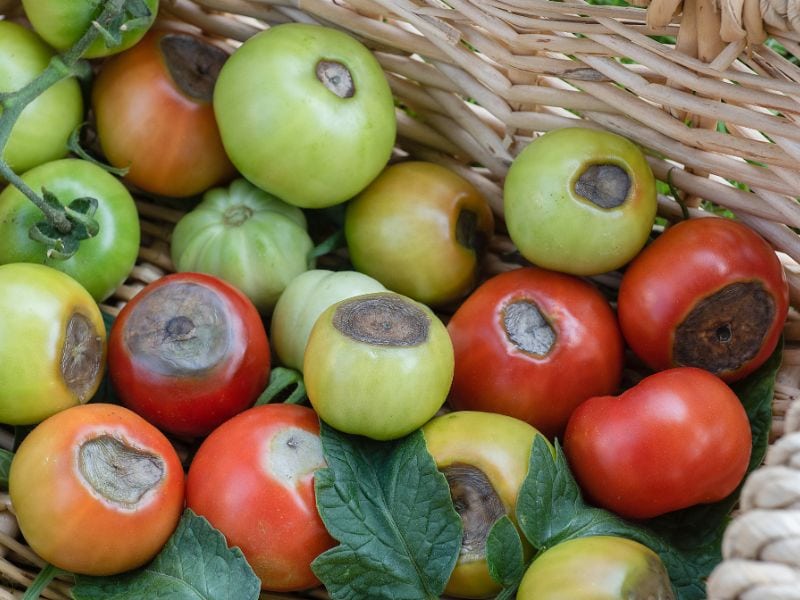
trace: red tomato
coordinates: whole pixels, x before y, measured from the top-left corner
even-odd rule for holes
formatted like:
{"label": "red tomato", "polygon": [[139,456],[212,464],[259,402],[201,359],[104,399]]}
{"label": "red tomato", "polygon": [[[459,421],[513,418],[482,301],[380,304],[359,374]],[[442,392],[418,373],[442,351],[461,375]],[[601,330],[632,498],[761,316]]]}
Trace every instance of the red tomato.
{"label": "red tomato", "polygon": [[618,313],[623,334],[631,349],[652,369],[661,370],[677,366],[695,366],[712,372],[729,382],[741,379],[763,364],[776,347],[788,312],[788,284],[780,262],[772,248],[752,230],[733,220],[721,218],[700,218],[687,220],[671,226],[635,258],[624,273],[618,297]]}
{"label": "red tomato", "polygon": [[315,471],[325,465],[319,433],[319,419],[312,409],[300,405],[270,404],[252,408],[229,420],[209,435],[199,448],[190,467],[187,479],[187,506],[204,517],[225,535],[229,545],[239,547],[261,581],[263,589],[275,591],[297,591],[320,585],[309,565],[319,554],[335,545],[317,512],[313,482]]}
{"label": "red tomato", "polygon": [[605,396],[588,399],[577,408],[570,419],[564,436],[564,451],[579,484],[589,500],[624,517],[636,519],[649,518],[694,505],[719,501],[734,491],[745,475],[751,454],[752,438],[748,418],[738,397],[720,378],[704,370],[691,367],[679,367],[651,375],[617,397]]}
{"label": "red tomato", "polygon": [[214,115],[211,100],[216,76],[228,56],[223,50],[199,37],[188,33],[160,29],[149,31],[139,43],[103,63],[92,89],[92,102],[100,145],[109,162],[116,167],[130,167],[126,180],[144,190],[161,195],[181,197],[200,193],[233,177],[236,171],[224,151]]}
{"label": "red tomato", "polygon": [[92,575],[111,575],[138,567],[150,561],[162,548],[178,524],[184,503],[184,471],[175,450],[163,434],[135,413],[116,405],[96,403],[76,406],[60,412],[42,422],[24,439],[13,458],[9,478],[9,490],[15,513],[25,539],[37,555],[56,566],[71,572]]}
{"label": "red tomato", "polygon": [[572,275],[532,267],[518,269],[495,276],[476,289],[455,312],[448,325],[455,352],[455,373],[449,401],[455,410],[472,410],[501,413],[526,421],[550,437],[561,434],[573,409],[587,397],[615,392],[621,380],[623,361],[623,340],[611,307],[599,291],[590,284]]}
{"label": "red tomato", "polygon": [[120,312],[109,334],[108,372],[115,391],[122,403],[165,431],[182,436],[204,436],[229,418],[253,405],[268,382],[271,363],[269,343],[264,325],[253,303],[235,287],[214,276],[188,272],[167,275],[146,286]]}

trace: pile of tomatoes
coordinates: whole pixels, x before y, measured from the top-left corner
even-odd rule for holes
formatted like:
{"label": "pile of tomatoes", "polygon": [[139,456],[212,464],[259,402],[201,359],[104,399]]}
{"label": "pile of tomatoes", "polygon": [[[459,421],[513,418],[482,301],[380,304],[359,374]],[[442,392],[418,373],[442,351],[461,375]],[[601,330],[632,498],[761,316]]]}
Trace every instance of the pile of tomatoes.
{"label": "pile of tomatoes", "polygon": [[[326,464],[319,436],[320,420],[345,433],[392,441],[422,428],[432,455],[452,485],[465,473],[492,492],[496,517],[513,511],[535,435],[560,441],[586,499],[629,519],[644,519],[726,497],[742,482],[753,446],[748,417],[729,385],[755,371],[777,347],[790,302],[783,269],[770,245],[732,218],[708,217],[657,227],[656,181],[640,148],[619,135],[575,127],[539,135],[518,154],[504,183],[504,210],[494,210],[473,183],[442,165],[402,158],[392,161],[397,123],[392,93],[378,61],[357,40],[333,28],[299,24],[275,25],[234,49],[173,23],[156,23],[157,0],[126,0],[138,19],[114,47],[97,40],[86,54],[95,75],[84,91],[72,76],[45,90],[18,118],[2,156],[32,192],[53,195],[61,205],[94,197],[99,230],[65,260],[29,235],[43,215],[16,183],[0,191],[0,423],[32,427],[11,462],[10,493],[24,539],[46,561],[77,574],[117,574],[146,564],[165,545],[186,505],[205,517],[244,553],[266,590],[289,591],[318,586],[310,561],[335,544],[314,505],[313,472]],[[97,2],[24,1],[26,25],[0,19],[0,93],[22,88],[85,32]],[[99,305],[124,283],[136,263],[141,234],[134,197],[137,193],[186,200],[187,212],[172,232],[171,251],[176,271],[143,288],[121,311],[107,332]],[[334,207],[350,269],[320,270],[308,219]],[[460,597],[486,597],[498,592],[480,551],[462,553],[446,591]],[[276,366],[301,373],[310,405],[270,404],[255,406]],[[525,266],[488,277],[482,263],[493,236],[507,231]],[[67,139],[90,115],[97,159],[67,155]],[[611,300],[590,277],[619,270],[620,292]],[[106,378],[120,405],[93,401]],[[632,360],[646,376],[631,383],[622,374]],[[193,444],[192,456],[181,461],[172,442]]]}

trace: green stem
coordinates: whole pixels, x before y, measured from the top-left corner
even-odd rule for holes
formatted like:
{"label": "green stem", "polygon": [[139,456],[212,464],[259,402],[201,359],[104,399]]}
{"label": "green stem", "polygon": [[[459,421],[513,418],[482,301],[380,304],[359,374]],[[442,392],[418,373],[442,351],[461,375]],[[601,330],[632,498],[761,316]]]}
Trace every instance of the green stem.
{"label": "green stem", "polygon": [[22,600],[39,600],[41,593],[50,583],[55,577],[65,572],[51,564],[47,564],[39,573],[25,592]]}

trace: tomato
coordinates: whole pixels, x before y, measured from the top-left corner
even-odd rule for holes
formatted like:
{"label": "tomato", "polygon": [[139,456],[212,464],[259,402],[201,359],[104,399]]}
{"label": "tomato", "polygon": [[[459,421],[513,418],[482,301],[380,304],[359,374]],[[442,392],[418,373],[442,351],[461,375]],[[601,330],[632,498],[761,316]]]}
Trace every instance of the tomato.
{"label": "tomato", "polygon": [[176,435],[194,437],[206,435],[221,423],[253,405],[267,384],[270,368],[269,344],[264,326],[254,306],[239,290],[216,277],[194,273],[178,273],[165,276],[149,284],[125,305],[114,322],[109,338],[108,371],[114,389],[122,403],[165,431]]}
{"label": "tomato", "polygon": [[299,208],[287,204],[243,179],[237,179],[227,188],[215,188],[207,191],[199,205],[182,217],[173,230],[171,241],[171,256],[177,270],[201,272],[217,276],[234,285],[247,295],[263,315],[271,313],[278,298],[290,281],[313,266],[314,260],[311,256],[314,244],[308,233],[305,216]]}
{"label": "tomato", "polygon": [[225,148],[232,161],[244,177],[290,204],[306,208],[319,208],[344,202],[362,190],[386,165],[393,149],[396,127],[393,97],[381,66],[365,46],[344,32],[329,27],[297,23],[284,23],[260,32],[244,42],[223,66],[215,88],[213,104]]}
{"label": "tomato", "polygon": [[[454,411],[433,418],[421,428],[426,445],[437,466],[447,479],[455,507],[461,517],[464,529],[460,554],[445,590],[446,595],[464,598],[488,598],[497,594],[502,586],[490,576],[486,557],[486,540],[490,530],[497,519],[506,514],[516,524],[516,503],[518,494],[528,472],[531,451],[535,436],[540,433],[528,423],[501,414],[472,411]],[[526,543],[525,552],[530,555],[533,551]]]}
{"label": "tomato", "polygon": [[564,438],[564,449],[578,483],[591,501],[624,517],[635,519],[645,519],[695,505],[716,502],[731,494],[743,479],[750,460],[752,438],[748,418],[738,397],[720,378],[704,370],[692,367],[678,367],[650,375],[618,396],[601,396],[588,399],[575,410],[567,426]]}
{"label": "tomato", "polygon": [[[62,0],[22,0],[22,5],[26,16],[37,33],[49,44],[59,51],[67,50],[77,42],[100,14],[104,0],[70,0],[66,2]],[[136,26],[129,26],[122,34],[120,45],[108,47],[102,37],[98,36],[85,53],[83,58],[97,58],[121,52],[138,42],[155,21],[159,4],[158,0],[143,0],[149,11],[149,16]]]}
{"label": "tomato", "polygon": [[114,176],[89,161],[68,158],[43,164],[25,173],[22,178],[33,190],[40,191],[43,187],[54,194],[62,204],[69,204],[73,199],[90,196],[98,200],[98,207],[94,217],[101,227],[95,237],[81,241],[78,251],[68,259],[49,258],[45,246],[29,237],[29,229],[44,218],[40,210],[15,187],[9,185],[0,195],[0,263],[28,262],[45,264],[66,273],[75,279],[99,302],[109,297],[127,278],[137,259],[140,240],[140,232],[137,209],[130,193]]}
{"label": "tomato", "polygon": [[[10,137],[3,153],[3,158],[16,173],[22,173],[40,164],[64,157],[68,153],[67,143],[70,133],[82,122],[84,109],[80,86],[75,78],[67,78],[52,86],[25,107],[12,129]],[[0,20],[0,94],[15,91],[23,87],[45,70],[54,54],[53,50],[35,33],[14,22]],[[0,188],[3,182],[0,178]]]}
{"label": "tomato", "polygon": [[461,304],[447,324],[455,352],[455,371],[448,403],[456,410],[476,410],[506,414],[528,422],[550,438],[561,434],[573,409],[588,397],[615,392],[620,384],[623,365],[623,341],[614,313],[604,296],[591,284],[571,275],[532,267],[526,267],[496,275],[482,284]]}
{"label": "tomato", "polygon": [[100,146],[107,160],[115,167],[130,167],[124,179],[147,192],[166,196],[183,197],[198,194],[233,177],[236,173],[222,146],[211,102],[216,75],[227,57],[227,53],[203,38],[186,32],[158,29],[150,31],[132,48],[105,61],[92,87],[92,102]]}
{"label": "tomato", "polygon": [[325,466],[317,415],[310,409],[299,405],[269,404],[249,409],[223,424],[204,440],[193,459],[188,473],[186,495],[188,508],[205,517],[224,534],[229,545],[239,547],[261,581],[262,589],[274,591],[297,591],[320,585],[309,565],[318,555],[335,545],[317,512],[313,482],[315,470]]}
{"label": "tomato", "polygon": [[578,275],[591,275],[615,270],[630,261],[646,243],[655,219],[657,207],[655,178],[642,151],[627,139],[611,132],[584,128],[565,128],[545,133],[526,146],[513,162],[504,183],[504,214],[510,237],[522,255],[537,266]]}
{"label": "tomato", "polygon": [[338,430],[379,440],[395,439],[410,433],[432,418],[444,403],[453,377],[453,348],[445,326],[427,306],[392,291],[355,296],[331,305],[317,319],[311,331],[305,351],[303,365],[304,381],[309,399],[320,418]]}
{"label": "tomato", "polygon": [[327,308],[338,301],[362,294],[385,291],[384,286],[376,280],[364,274],[354,271],[334,271],[315,269],[303,273],[291,280],[277,301],[271,320],[270,338],[277,357],[286,366],[302,371],[305,348],[312,328],[320,314]]}
{"label": "tomato", "polygon": [[644,544],[626,538],[602,535],[576,538],[561,542],[551,547],[538,556],[525,572],[516,596],[518,600],[625,600],[643,598],[651,600],[674,600],[675,596],[664,564],[659,556]]}
{"label": "tomato", "polygon": [[36,423],[63,409],[88,401],[98,389],[105,371],[106,355],[106,332],[99,308],[88,292],[69,276],[47,266],[24,263],[14,263],[0,266],[0,423],[19,425]]}
{"label": "tomato", "polygon": [[741,223],[725,218],[709,217],[683,221],[669,227],[630,264],[623,275],[618,297],[618,313],[622,331],[629,346],[651,369],[660,370],[676,366],[695,366],[711,371],[729,382],[741,379],[755,370],[771,355],[778,342],[788,313],[789,295],[786,277],[777,255],[761,237]]}
{"label": "tomato", "polygon": [[9,494],[24,538],[38,556],[57,567],[75,573],[90,575],[111,575],[130,570],[149,562],[161,549],[177,526],[184,505],[184,471],[175,450],[161,432],[136,414],[120,406],[100,403],[93,403],[67,409],[42,422],[22,442],[12,460],[9,477]]}
{"label": "tomato", "polygon": [[363,191],[347,205],[345,230],[350,259],[357,270],[374,277],[390,289],[431,306],[442,306],[458,300],[472,290],[477,281],[479,265],[494,229],[494,220],[489,204],[472,184],[447,168],[434,163],[411,161],[389,166]]}

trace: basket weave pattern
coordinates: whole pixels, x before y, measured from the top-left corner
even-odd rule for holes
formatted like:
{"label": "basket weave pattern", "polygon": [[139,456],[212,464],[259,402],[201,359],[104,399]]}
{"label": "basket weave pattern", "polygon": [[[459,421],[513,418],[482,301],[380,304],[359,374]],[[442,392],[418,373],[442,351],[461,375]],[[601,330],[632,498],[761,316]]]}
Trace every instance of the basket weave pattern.
{"label": "basket weave pattern", "polygon": [[[536,134],[567,126],[603,128],[623,135],[643,146],[656,177],[674,184],[692,216],[704,216],[705,200],[726,209],[769,240],[785,264],[793,308],[785,329],[784,361],[776,386],[772,441],[765,464],[747,479],[738,511],[725,535],[722,560],[707,586],[711,598],[800,598],[800,399],[800,282],[800,208],[794,196],[800,188],[800,69],[792,58],[800,55],[800,10],[795,2],[737,0],[656,0],[649,6],[597,6],[575,1],[527,0],[330,0],[161,0],[162,17],[199,29],[233,47],[270,25],[292,21],[319,23],[346,30],[371,48],[383,67],[398,103],[398,158],[408,156],[445,165],[471,181],[487,197],[498,219],[498,233],[485,264],[485,275],[519,266],[503,259],[515,250],[503,232],[502,184],[512,160]],[[143,237],[137,267],[104,307],[113,314],[145,285],[174,270],[169,257],[170,232],[184,211],[142,198],[138,203]],[[659,214],[669,220],[680,218],[682,209],[674,197],[659,196]],[[0,13],[12,15],[19,10],[17,0],[0,0]],[[26,550],[11,538],[0,536],[0,542],[23,554]],[[599,279],[609,286],[619,282],[610,274]],[[62,597],[66,590],[55,584],[52,597]]]}

